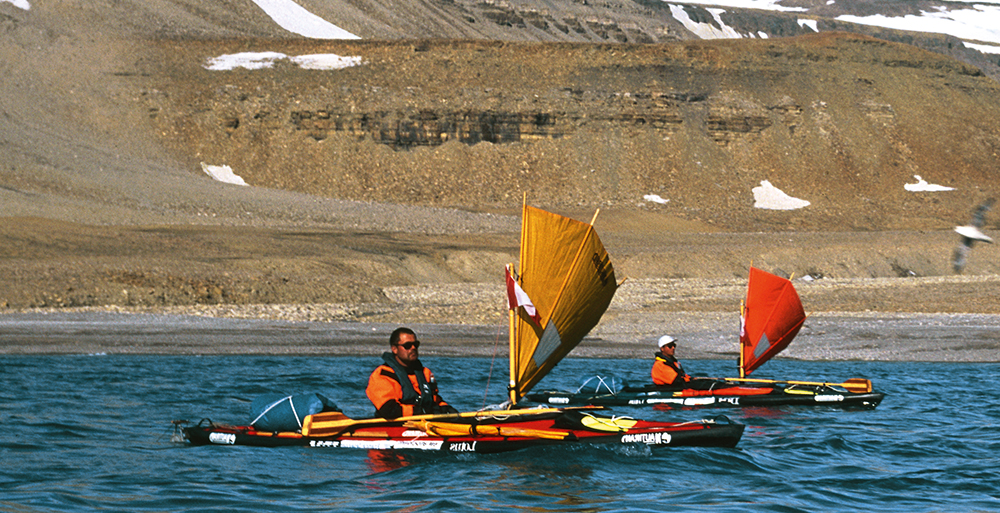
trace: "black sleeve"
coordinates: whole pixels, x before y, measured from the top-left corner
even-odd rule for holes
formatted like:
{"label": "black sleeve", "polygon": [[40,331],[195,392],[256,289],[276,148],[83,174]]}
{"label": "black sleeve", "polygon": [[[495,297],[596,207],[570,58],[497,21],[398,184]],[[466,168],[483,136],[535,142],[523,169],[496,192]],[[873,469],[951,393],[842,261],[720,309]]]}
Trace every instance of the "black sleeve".
{"label": "black sleeve", "polygon": [[389,400],[383,404],[381,408],[376,411],[375,416],[388,419],[394,419],[402,416],[403,411],[400,403],[395,400]]}

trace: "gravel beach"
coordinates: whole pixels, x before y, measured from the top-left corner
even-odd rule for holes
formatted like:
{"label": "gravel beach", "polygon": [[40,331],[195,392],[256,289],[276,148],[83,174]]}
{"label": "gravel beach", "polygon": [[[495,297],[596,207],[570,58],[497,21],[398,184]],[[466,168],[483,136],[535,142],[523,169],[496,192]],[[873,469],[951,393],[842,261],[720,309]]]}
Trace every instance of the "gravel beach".
{"label": "gravel beach", "polygon": [[[33,309],[0,314],[0,354],[117,354],[370,355],[376,358],[385,348],[388,332],[400,325],[412,326],[426,343],[421,352],[425,356],[507,356],[503,294],[483,286],[469,285],[439,289],[432,287],[399,288],[393,291],[397,302],[390,305],[355,304],[217,305],[146,308],[124,307]],[[811,312],[801,333],[780,358],[823,361],[869,360],[876,361],[1000,362],[1000,314],[969,313],[845,312]],[[680,339],[679,357],[690,359],[736,359],[739,321],[737,311],[675,311],[658,304],[650,295],[648,304],[637,306],[636,288],[660,285],[655,282],[627,285],[593,332],[571,353],[572,357],[613,358],[651,358],[655,341],[666,332]],[[717,294],[724,284],[690,280],[681,285],[688,293]],[[983,282],[969,278],[951,282]],[[808,284],[799,288],[812,293]]]}

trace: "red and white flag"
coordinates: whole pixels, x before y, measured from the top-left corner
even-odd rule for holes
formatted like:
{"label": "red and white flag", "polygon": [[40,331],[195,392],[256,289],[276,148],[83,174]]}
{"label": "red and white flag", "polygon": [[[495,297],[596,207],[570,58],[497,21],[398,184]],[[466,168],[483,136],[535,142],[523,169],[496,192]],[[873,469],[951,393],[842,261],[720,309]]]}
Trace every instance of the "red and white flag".
{"label": "red and white flag", "polygon": [[509,307],[512,311],[518,307],[523,307],[525,311],[528,315],[537,325],[541,324],[541,318],[532,302],[526,292],[520,286],[511,274],[510,266],[506,266],[506,279]]}

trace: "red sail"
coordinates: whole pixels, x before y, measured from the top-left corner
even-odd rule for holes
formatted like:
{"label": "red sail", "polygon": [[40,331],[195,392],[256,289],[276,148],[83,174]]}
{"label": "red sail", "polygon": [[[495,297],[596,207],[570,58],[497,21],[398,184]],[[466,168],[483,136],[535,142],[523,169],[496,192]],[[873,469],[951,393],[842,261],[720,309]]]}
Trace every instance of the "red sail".
{"label": "red sail", "polygon": [[799,331],[806,317],[798,294],[789,280],[751,267],[744,310],[742,314],[740,335],[741,353],[740,371],[741,377],[749,374],[787,347]]}

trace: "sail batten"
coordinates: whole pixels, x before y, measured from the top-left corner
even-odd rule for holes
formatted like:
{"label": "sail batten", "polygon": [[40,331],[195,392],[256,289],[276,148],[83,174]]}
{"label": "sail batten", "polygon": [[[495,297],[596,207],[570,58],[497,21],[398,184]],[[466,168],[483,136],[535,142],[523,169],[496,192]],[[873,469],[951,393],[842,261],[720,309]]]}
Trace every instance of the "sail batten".
{"label": "sail batten", "polygon": [[514,403],[529,390],[578,344],[597,323],[610,303],[617,286],[609,256],[592,225],[524,205],[522,223],[520,263],[520,286],[534,305],[539,322],[532,321],[521,307],[511,317],[511,398]]}

